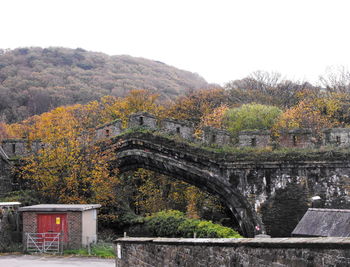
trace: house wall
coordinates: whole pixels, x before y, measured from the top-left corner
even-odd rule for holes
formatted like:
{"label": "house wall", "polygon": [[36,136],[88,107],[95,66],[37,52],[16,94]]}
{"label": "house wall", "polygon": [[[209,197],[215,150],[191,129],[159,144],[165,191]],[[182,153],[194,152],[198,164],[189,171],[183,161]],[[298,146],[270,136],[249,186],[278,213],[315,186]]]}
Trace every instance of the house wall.
{"label": "house wall", "polygon": [[88,210],[83,212],[82,215],[82,245],[85,246],[91,243],[96,243],[97,241],[97,210],[95,209],[91,209],[93,210]]}

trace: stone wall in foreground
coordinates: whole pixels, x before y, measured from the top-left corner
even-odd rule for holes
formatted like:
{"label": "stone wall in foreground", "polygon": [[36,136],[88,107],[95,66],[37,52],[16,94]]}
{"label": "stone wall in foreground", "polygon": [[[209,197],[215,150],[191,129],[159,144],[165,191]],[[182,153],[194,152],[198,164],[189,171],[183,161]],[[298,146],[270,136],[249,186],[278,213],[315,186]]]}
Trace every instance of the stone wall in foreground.
{"label": "stone wall in foreground", "polygon": [[235,239],[187,239],[165,238],[121,238],[116,241],[116,267],[137,266],[160,266],[164,267],[169,266],[186,266],[190,267],[203,266],[275,266],[281,267],[286,266],[304,267],[315,266],[350,266],[350,238],[339,238],[334,237],[330,238],[257,238]]}

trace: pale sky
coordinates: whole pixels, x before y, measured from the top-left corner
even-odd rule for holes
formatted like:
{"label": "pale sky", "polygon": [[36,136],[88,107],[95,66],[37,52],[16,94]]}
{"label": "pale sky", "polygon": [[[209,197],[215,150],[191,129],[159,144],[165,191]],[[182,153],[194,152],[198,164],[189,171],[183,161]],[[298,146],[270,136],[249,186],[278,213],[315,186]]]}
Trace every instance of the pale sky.
{"label": "pale sky", "polygon": [[45,0],[0,0],[0,48],[12,48],[31,46],[38,46],[42,47],[57,46],[73,48],[81,47],[87,50],[102,52],[112,55],[125,54],[157,60],[176,67],[198,73],[209,82],[223,84],[231,80],[240,79],[257,70],[276,71],[291,79],[307,80],[315,82],[328,66],[350,66],[350,0],[217,0],[213,1],[199,0]]}

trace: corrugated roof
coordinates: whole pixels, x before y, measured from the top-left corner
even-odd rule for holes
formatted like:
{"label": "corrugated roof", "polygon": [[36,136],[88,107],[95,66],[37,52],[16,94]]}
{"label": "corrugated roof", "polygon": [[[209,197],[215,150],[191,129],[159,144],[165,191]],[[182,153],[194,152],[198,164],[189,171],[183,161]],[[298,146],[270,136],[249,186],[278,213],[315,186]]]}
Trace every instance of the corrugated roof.
{"label": "corrugated roof", "polygon": [[47,212],[66,211],[83,211],[87,210],[100,208],[102,206],[99,204],[40,204],[38,205],[23,207],[20,208],[19,211],[43,211]]}
{"label": "corrugated roof", "polygon": [[292,233],[292,236],[309,236],[332,237],[350,237],[350,210],[340,209],[323,209],[309,208]]}

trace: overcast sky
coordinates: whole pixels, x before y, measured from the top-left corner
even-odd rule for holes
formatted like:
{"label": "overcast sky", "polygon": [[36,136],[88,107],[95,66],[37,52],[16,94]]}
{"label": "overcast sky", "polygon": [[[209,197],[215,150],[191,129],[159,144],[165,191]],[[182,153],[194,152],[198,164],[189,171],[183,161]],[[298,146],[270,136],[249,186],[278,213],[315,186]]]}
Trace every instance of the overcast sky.
{"label": "overcast sky", "polygon": [[332,0],[215,0],[209,1],[199,0],[63,0],[0,0],[0,48],[13,48],[29,46],[39,46],[43,47],[56,46],[75,48],[80,47],[88,50],[102,52],[112,55],[124,54],[158,60],[176,67],[198,73],[209,82],[223,84],[231,80],[240,79],[256,70],[277,71],[291,79],[296,79],[316,81],[319,74],[323,74],[328,66],[349,65],[350,61],[350,0]]}

